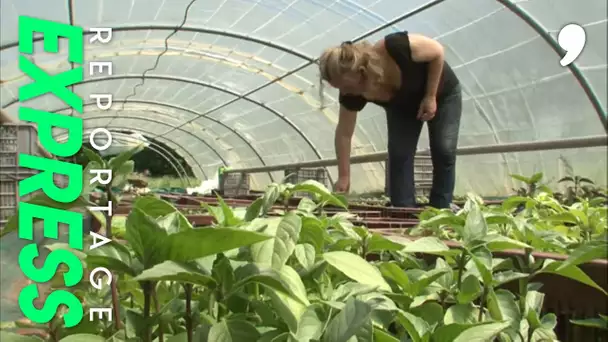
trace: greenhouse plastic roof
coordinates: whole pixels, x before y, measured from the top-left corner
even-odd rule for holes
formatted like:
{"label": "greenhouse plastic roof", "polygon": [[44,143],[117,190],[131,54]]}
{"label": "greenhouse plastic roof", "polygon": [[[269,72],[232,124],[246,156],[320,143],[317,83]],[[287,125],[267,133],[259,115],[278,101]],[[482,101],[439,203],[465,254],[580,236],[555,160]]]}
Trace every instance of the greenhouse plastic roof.
{"label": "greenhouse plastic roof", "polygon": [[[49,0],[1,0],[2,16],[2,108],[16,117],[18,88],[31,81],[18,70],[17,26],[19,14],[74,24],[86,28],[113,27],[113,40],[108,44],[86,43],[85,61],[112,61],[113,75],[85,75],[85,81],[73,89],[90,104],[89,94],[113,93],[115,106],[104,112],[89,104],[83,115],[86,127],[126,128],[157,139],[173,148],[189,162],[200,179],[214,174],[219,166],[247,167],[287,163],[335,157],[333,133],[337,120],[336,90],[325,88],[326,107],[320,110],[318,70],[314,62],[323,49],[346,40],[377,40],[389,33],[404,30],[429,35],[445,45],[446,57],[462,82],[464,95],[464,108],[459,146],[476,146],[605,135],[607,79],[607,2],[603,0],[531,0],[527,1],[453,0],[437,1],[417,0],[327,0],[93,0],[83,1]],[[605,182],[606,147],[571,150],[516,153],[459,157],[457,191],[473,191],[499,195],[511,189],[510,173],[528,174],[543,170],[550,181],[564,175],[565,165],[573,165],[576,173]],[[353,143],[353,156],[386,150],[386,124],[383,109],[369,105],[360,115]],[[587,43],[582,55],[569,67],[562,67],[556,38],[560,28],[569,23],[578,23],[586,29]],[[371,163],[352,166],[354,191],[380,190],[384,184],[384,163]],[[33,60],[49,74],[70,69],[64,45],[60,55],[42,53],[42,42],[38,40]],[[63,102],[49,95],[28,102],[29,106],[67,114],[72,113]],[[253,174],[254,188],[271,181],[266,173]],[[429,142],[424,132],[418,148],[425,149]],[[335,180],[338,170],[329,168]],[[283,176],[273,172],[275,181]]]}

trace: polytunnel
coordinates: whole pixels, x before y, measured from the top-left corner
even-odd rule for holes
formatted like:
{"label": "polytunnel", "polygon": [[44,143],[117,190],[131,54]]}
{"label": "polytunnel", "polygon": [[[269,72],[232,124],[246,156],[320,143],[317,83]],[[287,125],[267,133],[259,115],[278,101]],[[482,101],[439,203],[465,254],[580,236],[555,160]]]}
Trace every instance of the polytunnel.
{"label": "polytunnel", "polygon": [[[335,158],[333,137],[338,115],[337,91],[324,87],[325,104],[321,109],[319,98],[319,79],[316,59],[324,48],[348,40],[378,40],[390,33],[405,30],[435,38],[445,46],[446,59],[459,76],[463,90],[463,115],[460,135],[456,193],[471,191],[485,195],[504,195],[514,187],[509,175],[543,171],[547,180],[558,180],[570,169],[603,185],[606,181],[607,5],[606,0],[532,0],[528,1],[490,0],[331,0],[257,0],[94,0],[86,1],[44,0],[2,0],[2,109],[17,117],[18,88],[31,81],[18,70],[18,15],[27,15],[92,28],[111,27],[114,33],[109,44],[85,41],[85,61],[113,62],[112,74],[86,74],[85,81],[72,87],[86,102],[83,117],[87,128],[129,129],[167,144],[188,162],[198,178],[205,179],[223,165],[237,168],[251,168]],[[360,156],[386,151],[386,116],[380,107],[368,105],[359,116],[351,155]],[[352,166],[352,191],[360,192],[383,189],[385,171],[382,157]],[[565,51],[558,45],[558,30],[571,22],[582,26],[586,33],[586,46],[574,63],[564,67],[559,62]],[[60,54],[43,54],[41,39],[37,37],[35,63],[51,74],[72,68],[66,57],[66,45]],[[72,111],[50,94],[30,101],[29,106],[66,114]],[[280,171],[252,173],[254,189],[282,178]],[[115,102],[110,111],[98,110],[89,95],[111,93]],[[418,149],[427,150],[428,140],[424,129]],[[330,176],[337,179],[337,168],[329,166]]]}

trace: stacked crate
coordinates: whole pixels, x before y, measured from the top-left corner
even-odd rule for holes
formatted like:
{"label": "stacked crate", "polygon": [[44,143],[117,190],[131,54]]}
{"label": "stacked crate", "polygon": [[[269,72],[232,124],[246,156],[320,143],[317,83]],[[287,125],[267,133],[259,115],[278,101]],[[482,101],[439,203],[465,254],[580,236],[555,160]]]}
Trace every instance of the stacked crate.
{"label": "stacked crate", "polygon": [[[432,183],[433,173],[433,169],[431,157],[426,155],[417,155],[414,160],[414,180],[416,191],[416,196],[422,196],[429,197]],[[389,188],[390,190],[389,181],[389,162],[388,157],[385,162],[385,191],[386,195],[390,197]]]}
{"label": "stacked crate", "polygon": [[[284,183],[298,184],[308,180],[313,180],[319,182],[328,188],[328,174],[326,168],[289,168],[284,171]],[[299,192],[294,194],[294,196],[299,197],[312,197],[306,193]]]}
{"label": "stacked crate", "polygon": [[414,178],[416,190],[416,196],[423,196],[429,198],[432,184],[433,172],[433,167],[431,157],[427,155],[420,155],[415,157],[414,164]]}
{"label": "stacked crate", "polygon": [[[34,193],[30,194],[21,198],[19,196],[19,181],[26,179],[38,173],[37,170],[19,167],[19,154],[39,155],[38,144],[38,134],[35,126],[26,124],[5,123],[0,125],[0,229],[5,226],[9,219],[16,213],[20,200],[24,202],[36,194]],[[66,187],[66,181],[64,177],[55,175],[55,184],[61,187]]]}
{"label": "stacked crate", "polygon": [[220,176],[220,193],[225,197],[234,197],[244,195],[248,195],[250,190],[250,178],[249,174],[243,173],[222,173]]}

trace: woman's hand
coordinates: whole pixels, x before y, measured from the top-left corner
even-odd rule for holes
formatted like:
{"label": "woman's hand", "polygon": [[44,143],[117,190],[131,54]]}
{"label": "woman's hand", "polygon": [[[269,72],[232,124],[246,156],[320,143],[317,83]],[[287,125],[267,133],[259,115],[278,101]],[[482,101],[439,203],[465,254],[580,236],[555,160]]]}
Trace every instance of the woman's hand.
{"label": "woman's hand", "polygon": [[349,192],[350,184],[350,177],[339,177],[339,178],[334,187],[334,192],[339,193],[347,193]]}
{"label": "woman's hand", "polygon": [[436,113],[437,107],[436,98],[433,96],[425,96],[422,101],[418,112],[417,119],[424,121],[428,121],[434,118]]}

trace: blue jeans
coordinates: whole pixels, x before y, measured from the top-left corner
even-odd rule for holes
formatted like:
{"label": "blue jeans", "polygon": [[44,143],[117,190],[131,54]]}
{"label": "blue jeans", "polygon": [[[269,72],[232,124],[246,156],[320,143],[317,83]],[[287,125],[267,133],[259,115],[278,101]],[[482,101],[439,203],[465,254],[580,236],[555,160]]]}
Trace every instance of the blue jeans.
{"label": "blue jeans", "polygon": [[[449,208],[452,200],[455,183],[455,173],[456,153],[462,109],[462,100],[461,87],[457,85],[455,89],[438,99],[436,116],[428,122],[430,148],[433,167],[433,174],[432,187],[429,200],[429,205],[436,208]],[[418,107],[406,112],[387,109],[388,143],[389,162],[387,167],[389,175],[388,184],[389,195],[393,206],[400,207],[416,207],[416,201],[414,179],[414,159],[421,130],[424,123],[416,118]]]}

